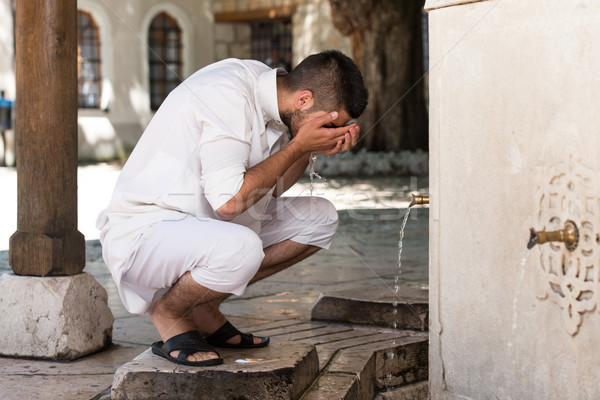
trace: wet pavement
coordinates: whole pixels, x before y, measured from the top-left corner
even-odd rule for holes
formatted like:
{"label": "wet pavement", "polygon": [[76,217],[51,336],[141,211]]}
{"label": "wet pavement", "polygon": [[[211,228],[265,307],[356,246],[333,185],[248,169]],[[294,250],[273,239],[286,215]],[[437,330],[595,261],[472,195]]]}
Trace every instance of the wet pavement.
{"label": "wet pavement", "polygon": [[[379,178],[333,178],[316,183],[313,194],[329,198],[339,210],[340,224],[338,232],[329,251],[322,251],[298,264],[249,287],[241,297],[230,297],[221,309],[238,328],[263,326],[267,324],[299,324],[310,320],[312,308],[322,296],[358,293],[363,298],[394,297],[395,279],[398,275],[398,249],[399,231],[412,191],[428,192],[428,178],[402,177]],[[146,351],[149,344],[159,338],[149,318],[130,314],[122,306],[109,272],[102,260],[98,234],[94,227],[95,216],[108,202],[119,168],[115,163],[79,167],[79,229],[86,237],[86,266],[84,271],[92,274],[109,293],[109,305],[116,319],[113,328],[113,345],[106,351],[67,363],[6,358],[0,358],[0,399],[94,399],[107,398],[114,375],[118,368]],[[426,292],[428,288],[428,209],[422,208],[411,211],[403,241],[402,268],[399,280],[400,294],[417,291]],[[16,229],[16,172],[10,168],[0,168],[0,186],[2,193],[0,212],[0,273],[10,271],[8,264],[8,238]],[[307,178],[288,191],[288,195],[310,195],[310,188]]]}

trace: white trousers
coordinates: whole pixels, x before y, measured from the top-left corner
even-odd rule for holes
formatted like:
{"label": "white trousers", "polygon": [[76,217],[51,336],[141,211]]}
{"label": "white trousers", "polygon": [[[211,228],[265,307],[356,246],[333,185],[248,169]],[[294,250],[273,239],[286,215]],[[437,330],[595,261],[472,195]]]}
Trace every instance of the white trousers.
{"label": "white trousers", "polygon": [[128,287],[127,294],[138,298],[125,299],[124,304],[136,304],[136,309],[128,311],[147,315],[156,301],[162,297],[179,278],[188,271],[196,282],[214,291],[241,295],[258,270],[264,257],[263,249],[286,240],[328,249],[337,228],[338,218],[335,208],[327,199],[306,197],[284,197],[271,200],[261,221],[259,234],[243,225],[212,219],[202,219],[191,216],[175,221],[164,221],[156,223],[146,230],[139,239],[121,283]]}

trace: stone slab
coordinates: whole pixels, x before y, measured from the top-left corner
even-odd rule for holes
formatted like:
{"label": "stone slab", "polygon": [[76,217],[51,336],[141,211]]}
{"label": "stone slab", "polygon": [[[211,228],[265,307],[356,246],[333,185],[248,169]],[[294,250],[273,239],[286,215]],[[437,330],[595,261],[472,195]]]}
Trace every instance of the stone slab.
{"label": "stone slab", "polygon": [[262,336],[280,337],[282,341],[286,341],[287,337],[296,333],[310,331],[326,325],[319,322],[313,322],[309,321],[298,324],[269,329],[263,329],[265,330],[259,328],[255,330],[255,334]]}
{"label": "stone slab", "polygon": [[[420,336],[415,335],[393,340],[395,343],[386,347],[381,345],[374,351],[376,368],[376,384],[379,389],[410,384],[419,381],[428,379],[429,347],[429,341],[427,336]],[[370,346],[364,346],[364,351],[373,348]]]}
{"label": "stone slab", "polygon": [[131,399],[139,400],[150,399],[204,399],[217,400],[234,398],[240,400],[263,399],[298,399],[316,378],[319,371],[317,352],[313,346],[300,343],[273,343],[266,348],[246,350],[232,349],[218,349],[225,362],[223,365],[206,367],[188,367],[172,363],[151,353],[150,348],[130,362],[120,367],[115,374],[112,391],[112,400]]}
{"label": "stone slab", "polygon": [[391,343],[401,335],[396,334],[387,333],[381,333],[372,335],[374,334],[360,336],[356,335],[351,337],[345,337],[338,336],[336,340],[330,341],[323,341],[322,338],[317,338],[309,340],[303,340],[303,343],[315,344],[319,355],[319,359],[321,367],[324,367],[329,361],[335,353],[341,350],[371,343],[380,343],[384,342]]}
{"label": "stone slab", "polygon": [[0,399],[7,400],[41,399],[48,400],[79,399],[92,399],[102,390],[111,386],[115,370],[121,365],[144,351],[147,347],[128,345],[112,345],[107,350],[69,362],[31,360],[31,359],[6,358],[0,359]]}
{"label": "stone slab", "polygon": [[[304,343],[317,345],[328,344],[335,348],[342,348],[346,347],[349,342],[349,346],[366,343],[373,341],[384,340],[380,339],[381,333],[362,330],[351,330],[349,331],[342,331],[325,335],[303,338],[299,340]],[[395,334],[389,334],[389,337],[395,337]]]}
{"label": "stone slab", "polygon": [[290,319],[283,319],[285,320],[280,320],[267,322],[263,323],[244,326],[243,328],[253,332],[257,330],[261,330],[261,332],[265,332],[267,330],[274,329],[278,329],[284,327],[291,326],[303,323],[304,321],[300,320]]}
{"label": "stone slab", "polygon": [[[420,334],[400,337],[387,341],[369,343],[339,350],[327,368],[327,372],[346,373],[358,374],[363,382],[369,376],[371,385],[376,382],[379,389],[391,386],[398,386],[427,378],[428,358],[427,334]],[[373,397],[369,391],[369,398]],[[362,383],[363,389],[366,384]]]}
{"label": "stone slab", "polygon": [[132,315],[128,317],[118,318],[115,320],[113,328],[113,342],[118,343],[127,343],[147,346],[156,341],[160,340],[160,336],[156,330],[149,316]]}
{"label": "stone slab", "polygon": [[374,377],[376,370],[375,358],[372,352],[352,348],[338,352],[327,368],[327,373],[337,373],[355,375],[357,378],[357,390],[359,399],[372,399],[375,393]]}
{"label": "stone slab", "polygon": [[300,342],[307,344],[315,345],[318,351],[320,367],[322,369],[327,365],[335,353],[343,349],[363,345],[367,343],[379,342],[398,337],[398,334],[388,333],[381,333],[359,329],[347,331],[320,336],[300,339]]}
{"label": "stone slab", "polygon": [[398,329],[427,330],[428,326],[428,290],[410,286],[405,286],[399,290],[398,296],[392,291],[383,291],[378,287],[364,288],[353,290],[330,292],[323,294],[314,306],[311,312],[311,319],[319,321],[335,321],[349,323],[373,325],[397,328]]}
{"label": "stone slab", "polygon": [[379,393],[373,400],[429,400],[429,389],[427,380],[398,388],[392,389]]}
{"label": "stone slab", "polygon": [[32,375],[25,377],[12,375],[3,380],[3,385],[0,389],[0,398],[3,400],[25,400],[34,399],[55,400],[78,399],[94,399],[96,395],[110,384],[113,374],[109,373],[99,375],[95,374],[71,376],[59,376]]}
{"label": "stone slab", "polygon": [[[293,292],[248,299],[244,298],[237,298],[234,300],[225,302],[221,305],[220,309],[223,314],[244,317],[255,317],[260,316],[260,318],[270,320],[293,319],[307,319],[311,308],[320,292],[307,290],[301,290]],[[272,307],[275,303],[278,307]]]}
{"label": "stone slab", "polygon": [[[317,344],[318,352],[322,349],[343,349],[372,344],[377,344],[383,346],[387,344],[389,345],[393,344],[396,340],[401,339],[403,335],[396,333],[378,333],[374,335],[357,336],[350,338],[328,342],[319,342],[322,344]],[[303,341],[303,343],[314,344],[310,341]]]}
{"label": "stone slab", "polygon": [[327,353],[329,358],[320,376],[303,399],[329,399],[333,398],[346,400],[363,399],[373,399],[378,390],[388,390],[387,385],[381,385],[382,378],[393,384],[405,384],[409,381],[413,382],[417,376],[422,380],[422,368],[427,369],[427,359],[423,360],[422,357],[415,357],[415,354],[421,354],[423,343],[427,354],[427,334],[422,332],[401,332],[390,339],[390,333],[381,333],[378,339],[387,338],[386,340],[381,340],[365,343],[349,340],[317,346],[320,359]]}
{"label": "stone slab", "polygon": [[262,324],[269,323],[270,321],[262,318],[258,318],[258,316],[252,317],[240,317],[231,315],[227,317],[230,322],[235,326],[241,329],[241,328],[245,329],[248,327],[254,326]]}
{"label": "stone slab", "polygon": [[302,341],[305,339],[311,339],[323,337],[327,337],[333,334],[335,334],[352,331],[352,329],[347,327],[333,326],[324,326],[321,327],[288,335],[287,337],[289,341]]}
{"label": "stone slab", "polygon": [[302,398],[302,400],[316,400],[349,399],[359,399],[358,394],[358,377],[354,375],[338,374],[323,374],[318,378],[308,391]]}
{"label": "stone slab", "polygon": [[10,272],[0,275],[0,309],[9,310],[0,320],[0,355],[60,360],[72,360],[99,351],[111,344],[113,316],[107,304],[107,292],[91,275],[84,273],[69,276],[47,277],[17,276]]}
{"label": "stone slab", "polygon": [[17,376],[40,375],[60,377],[83,375],[90,375],[113,374],[119,366],[137,356],[147,349],[147,346],[141,346],[125,344],[110,345],[106,350],[68,362],[47,360],[41,361],[19,358],[2,358],[0,364],[0,388],[4,385],[3,378],[12,375]]}

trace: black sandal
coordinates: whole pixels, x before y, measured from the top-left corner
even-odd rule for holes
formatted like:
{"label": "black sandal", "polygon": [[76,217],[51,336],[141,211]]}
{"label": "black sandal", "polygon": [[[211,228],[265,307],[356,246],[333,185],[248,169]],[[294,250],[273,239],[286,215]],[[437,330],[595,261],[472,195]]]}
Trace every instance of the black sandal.
{"label": "black sandal", "polygon": [[[223,363],[223,360],[213,347],[208,344],[198,331],[192,330],[175,336],[169,339],[165,343],[159,341],[152,344],[152,352],[157,355],[177,364],[192,366],[204,366],[219,365]],[[186,357],[200,351],[201,352],[212,352],[217,354],[220,358],[198,361],[188,361]],[[172,357],[170,353],[176,350],[180,350],[178,357]]]}
{"label": "black sandal", "polygon": [[[228,321],[222,326],[222,327],[212,334],[206,337],[206,342],[213,346],[227,348],[259,348],[266,347],[270,341],[270,337],[259,337],[262,342],[254,344],[254,335],[241,332]],[[228,343],[226,341],[237,335],[241,335],[241,340],[239,344],[233,344]]]}

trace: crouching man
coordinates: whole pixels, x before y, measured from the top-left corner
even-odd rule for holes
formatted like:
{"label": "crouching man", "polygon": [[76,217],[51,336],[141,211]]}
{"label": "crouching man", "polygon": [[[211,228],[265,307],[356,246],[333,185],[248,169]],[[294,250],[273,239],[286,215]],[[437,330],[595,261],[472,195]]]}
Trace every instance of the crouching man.
{"label": "crouching man", "polygon": [[308,57],[289,73],[281,69],[272,69],[257,61],[230,59],[218,62],[199,70],[170,93],[154,116],[121,172],[109,205],[98,217],[104,259],[112,274],[125,307],[129,312],[145,315],[149,314],[162,340],[151,345],[154,353],[176,363],[197,366],[223,363],[215,347],[259,348],[268,345],[269,339],[237,331],[219,310],[220,303],[231,294],[241,295],[247,286],[299,262],[322,248],[328,249],[337,227],[337,212],[326,199],[279,197],[298,180],[307,167],[311,153],[331,155],[347,151],[357,142],[360,129],[351,119],[357,118],[366,107],[368,96],[361,74],[352,60],[337,51],[326,51]]}

